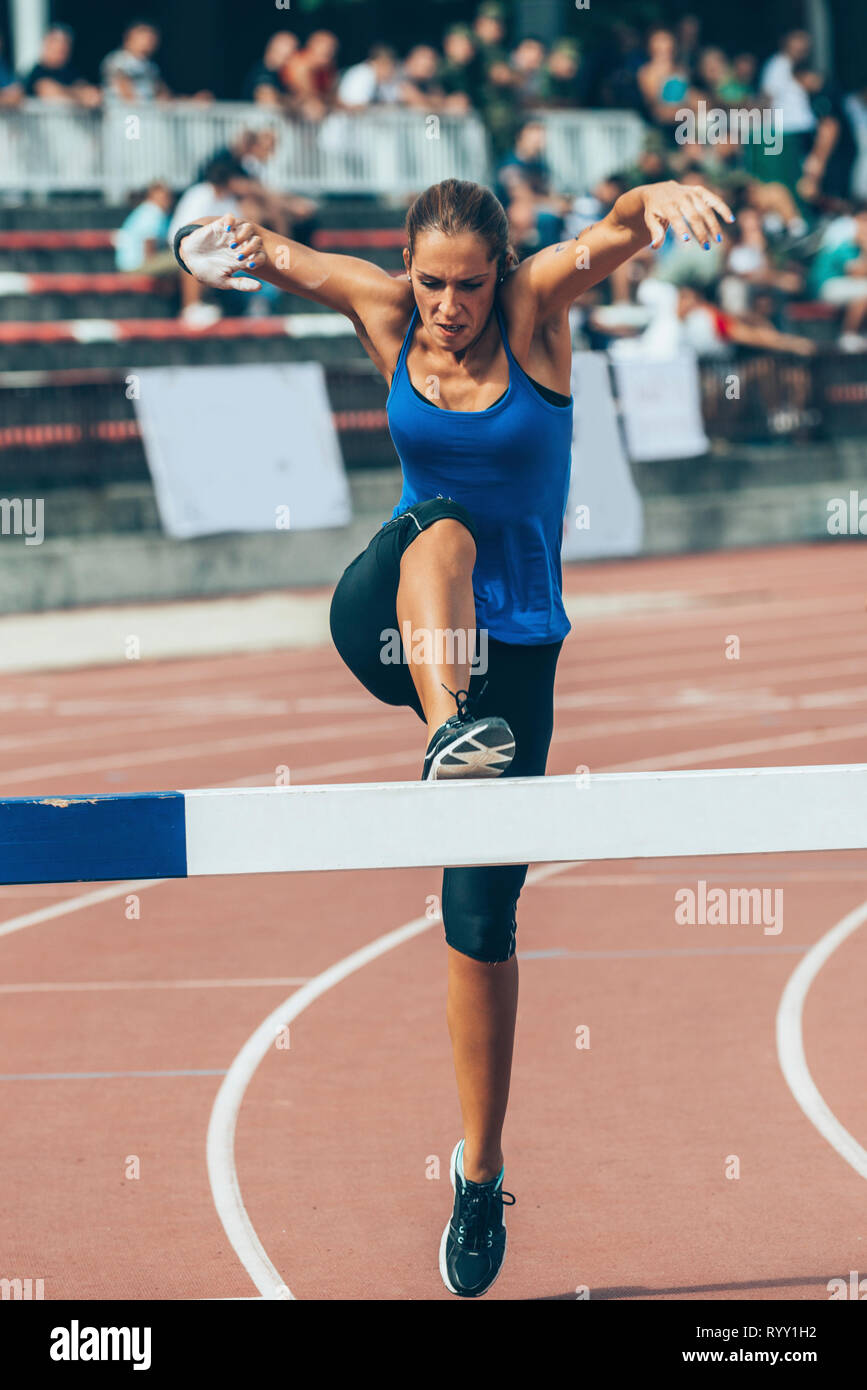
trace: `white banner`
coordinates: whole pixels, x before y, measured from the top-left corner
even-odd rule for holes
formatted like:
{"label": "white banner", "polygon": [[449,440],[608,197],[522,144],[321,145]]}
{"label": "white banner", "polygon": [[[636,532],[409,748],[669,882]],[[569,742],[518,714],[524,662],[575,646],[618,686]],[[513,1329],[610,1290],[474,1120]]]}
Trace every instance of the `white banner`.
{"label": "white banner", "polygon": [[135,405],[164,532],[181,539],[217,533],[315,529],[345,526],[352,518],[350,493],[326,388],[324,371],[320,363],[278,364],[143,369],[135,373],[140,385]]}
{"label": "white banner", "polygon": [[603,352],[575,352],[573,358],[571,388],[575,403],[572,458],[572,472],[561,553],[563,561],[635,554],[640,551],[643,533],[643,507],[641,498],[633,480],[622,442],[611,388],[607,358]]}
{"label": "white banner", "polygon": [[629,457],[637,461],[699,457],[709,450],[709,442],[704,430],[701,409],[698,364],[694,354],[684,350],[665,360],[645,360],[625,356],[613,365]]}

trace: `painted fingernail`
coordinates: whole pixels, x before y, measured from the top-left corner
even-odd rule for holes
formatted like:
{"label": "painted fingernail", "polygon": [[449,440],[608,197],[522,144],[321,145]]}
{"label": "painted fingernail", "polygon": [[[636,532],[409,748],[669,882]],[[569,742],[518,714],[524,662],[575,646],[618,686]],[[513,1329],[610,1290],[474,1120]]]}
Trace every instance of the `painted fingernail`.
{"label": "painted fingernail", "polygon": [[704,244],[703,242],[703,248],[707,250],[710,249],[710,244],[709,242],[705,242]]}
{"label": "painted fingernail", "polygon": [[225,225],[225,230],[227,231],[231,231],[231,227],[230,223]]}
{"label": "painted fingernail", "polygon": [[720,233],[716,234],[716,240],[718,243],[721,242],[722,238]]}
{"label": "painted fingernail", "polygon": [[248,267],[252,269],[253,268],[255,268],[255,264],[256,264],[254,260],[252,260],[248,262]]}
{"label": "painted fingernail", "polygon": [[729,222],[734,222],[736,219],[734,214],[732,214],[728,217]]}
{"label": "painted fingernail", "polygon": [[686,233],[684,233],[683,236],[683,241],[688,241],[690,236]]}
{"label": "painted fingernail", "polygon": [[239,253],[237,260],[242,261],[244,260],[244,256],[243,253]]}
{"label": "painted fingernail", "polygon": [[230,244],[230,249],[236,249],[239,243],[235,242]]}

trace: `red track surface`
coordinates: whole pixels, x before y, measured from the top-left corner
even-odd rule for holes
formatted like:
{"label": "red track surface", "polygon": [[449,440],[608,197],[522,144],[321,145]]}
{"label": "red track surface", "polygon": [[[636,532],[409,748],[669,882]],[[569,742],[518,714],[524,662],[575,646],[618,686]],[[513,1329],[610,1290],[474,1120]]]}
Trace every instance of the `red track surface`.
{"label": "red track surface", "polygon": [[[516,1061],[506,1138],[506,1185],[519,1199],[509,1216],[509,1259],[490,1299],[567,1298],[587,1284],[592,1298],[827,1299],[827,1281],[867,1267],[863,1181],[797,1107],[778,1066],[773,1025],[782,989],[805,950],[866,897],[867,855],[828,854],[574,865],[526,887],[518,908],[521,993]],[[568,568],[567,587],[578,594],[633,593],[656,606],[575,625],[561,657],[551,775],[639,764],[655,768],[866,761],[864,549],[838,544]],[[444,948],[439,924],[365,967],[315,1001],[292,1025],[289,1050],[272,1050],[256,1072],[239,1113],[236,1152],[241,1193],[264,1249],[298,1298],[446,1299],[435,1256],[451,1200],[446,1164],[460,1127],[444,1013]],[[249,1035],[294,987],[383,933],[423,914],[439,870],[176,881],[141,890],[139,920],[128,920],[122,895],[0,937],[2,1074],[224,1072]],[[128,791],[274,780],[274,768],[288,763],[293,782],[415,779],[423,750],[416,716],[380,706],[354,683],[331,648],[9,678],[3,683],[2,795]],[[221,1074],[0,1081],[1,1277],[44,1278],[46,1298],[245,1298],[256,1293],[216,1217],[205,1166],[205,1131]],[[837,950],[811,987],[803,1019],[807,1063],[828,1106],[863,1146],[867,1141],[863,1072],[867,1010],[867,927]],[[784,929],[676,925],[673,894],[702,877],[712,885],[784,888]],[[0,923],[93,890],[85,886],[0,888]],[[124,1177],[129,1155],[141,1158],[141,1178]],[[740,637],[740,660],[724,658],[729,636]],[[590,1028],[590,1049],[575,1048],[578,1026]],[[725,1178],[728,1156],[740,1158],[740,1179]],[[440,1180],[425,1177],[431,1155],[440,1158]]]}

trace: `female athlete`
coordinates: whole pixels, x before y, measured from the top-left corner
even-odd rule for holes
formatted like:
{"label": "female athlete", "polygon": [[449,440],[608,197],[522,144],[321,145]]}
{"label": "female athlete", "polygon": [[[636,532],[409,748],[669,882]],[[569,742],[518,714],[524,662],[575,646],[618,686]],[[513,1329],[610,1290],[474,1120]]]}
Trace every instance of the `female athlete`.
{"label": "female athlete", "polygon": [[[403,471],[403,495],[363,552],[348,565],[335,590],[330,615],[332,637],[343,660],[367,689],[385,704],[410,707],[427,726],[422,779],[544,776],[553,723],[553,688],[558,655],[570,625],[563,606],[560,551],[570,472],[572,430],[570,304],[646,245],[660,247],[667,231],[709,249],[733,215],[721,199],[702,187],[663,182],[626,191],[605,218],[572,241],[544,249],[515,265],[503,208],[488,188],[450,178],[424,191],[408,210],[402,278],[355,257],[317,252],[258,226],[228,217],[182,228],[174,236],[175,253],[185,270],[212,287],[256,291],[261,279],[348,316],[365,351],[388,382],[387,418]],[[451,1157],[454,1208],[442,1236],[438,1265],[447,1289],[465,1298],[482,1296],[500,1273],[506,1249],[504,1171],[501,1139],[509,1090],[517,1000],[516,906],[528,865],[445,868],[441,908],[449,962],[447,1012],[464,1132]]]}

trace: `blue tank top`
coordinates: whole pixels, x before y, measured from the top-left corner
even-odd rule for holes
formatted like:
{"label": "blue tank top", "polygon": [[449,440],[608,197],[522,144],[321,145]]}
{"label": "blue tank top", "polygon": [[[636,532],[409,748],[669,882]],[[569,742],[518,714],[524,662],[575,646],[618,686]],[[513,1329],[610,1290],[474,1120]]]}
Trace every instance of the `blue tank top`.
{"label": "blue tank top", "polygon": [[415,308],[402,346],[386,405],[389,429],[402,466],[403,488],[391,521],[422,501],[440,496],[459,502],[471,513],[477,530],[477,556],[472,576],[477,626],[498,641],[534,646],[560,640],[572,629],[562,602],[561,536],[570,483],[573,407],[552,405],[539,394],[510,351],[505,322],[499,304],[494,304],[509,367],[509,387],[501,399],[485,411],[448,411],[418,396],[410,382],[406,359],[419,316]]}

